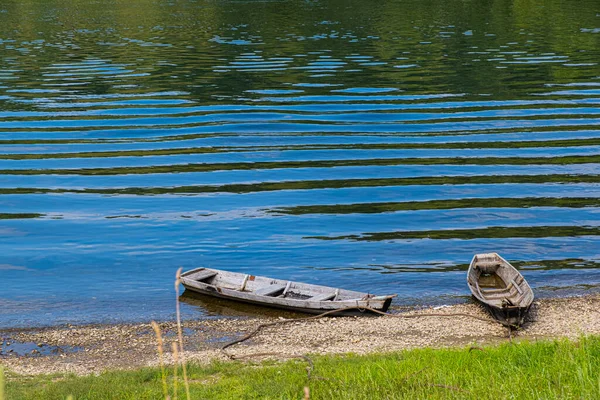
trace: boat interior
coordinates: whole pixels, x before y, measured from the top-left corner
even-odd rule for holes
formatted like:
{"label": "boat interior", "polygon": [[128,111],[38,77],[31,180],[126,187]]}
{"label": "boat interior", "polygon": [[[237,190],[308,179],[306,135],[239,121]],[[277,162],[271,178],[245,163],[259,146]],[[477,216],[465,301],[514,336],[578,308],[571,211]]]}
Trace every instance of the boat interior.
{"label": "boat interior", "polygon": [[246,274],[218,271],[206,269],[191,271],[181,277],[225,289],[240,291],[262,296],[302,300],[321,301],[360,300],[366,300],[370,295],[364,293],[333,288],[322,286],[299,283],[262,277]]}
{"label": "boat interior", "polygon": [[523,287],[524,277],[505,264],[503,260],[497,259],[484,259],[482,260],[475,260],[475,264],[471,271],[471,281],[482,298],[492,305],[499,307],[518,307],[525,298],[527,293]]}

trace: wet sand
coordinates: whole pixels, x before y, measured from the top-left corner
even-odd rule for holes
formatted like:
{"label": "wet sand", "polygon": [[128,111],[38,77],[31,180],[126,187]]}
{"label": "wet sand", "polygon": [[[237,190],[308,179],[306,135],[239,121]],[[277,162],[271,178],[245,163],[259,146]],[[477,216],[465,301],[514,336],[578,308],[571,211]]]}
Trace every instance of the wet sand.
{"label": "wet sand", "polygon": [[[509,340],[507,329],[490,319],[485,321],[467,316],[427,316],[433,314],[465,314],[486,319],[490,316],[477,304],[467,303],[458,305],[414,310],[401,313],[397,315],[419,315],[415,318],[379,317],[329,317],[313,320],[287,323],[265,328],[249,340],[222,351],[222,346],[249,333],[261,324],[285,320],[281,317],[243,318],[225,318],[213,320],[183,320],[185,359],[201,362],[233,358],[258,359],[265,357],[286,358],[308,354],[370,353],[385,352],[421,347],[438,347],[492,344]],[[13,372],[23,374],[63,373],[68,372],[81,375],[99,373],[108,369],[125,369],[158,365],[157,340],[150,323],[135,324],[76,326],[36,329],[22,329],[0,330],[0,365]],[[583,335],[600,333],[600,294],[582,297],[546,299],[535,302],[523,329],[512,333],[512,340],[535,340],[553,338],[576,338]],[[166,359],[171,360],[170,348],[177,335],[177,326],[174,322],[159,323],[164,336]]]}

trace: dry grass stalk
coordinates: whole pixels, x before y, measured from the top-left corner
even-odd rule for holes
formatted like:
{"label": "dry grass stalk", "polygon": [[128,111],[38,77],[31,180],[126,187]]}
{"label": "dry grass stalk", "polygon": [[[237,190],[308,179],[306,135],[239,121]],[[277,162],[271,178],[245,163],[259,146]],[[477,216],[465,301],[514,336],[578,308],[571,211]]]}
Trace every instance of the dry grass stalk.
{"label": "dry grass stalk", "polygon": [[166,400],[170,399],[169,398],[164,363],[164,353],[163,342],[161,333],[159,325],[154,321],[152,321],[151,324],[155,332],[157,338],[158,344],[159,361],[160,365],[163,390],[163,391]]}
{"label": "dry grass stalk", "polygon": [[308,386],[305,386],[304,389],[304,400],[310,400],[310,390]]}
{"label": "dry grass stalk", "polygon": [[0,365],[0,400],[4,400],[4,371],[2,367]]}
{"label": "dry grass stalk", "polygon": [[191,399],[190,395],[189,384],[187,373],[187,369],[185,360],[184,355],[183,342],[183,338],[181,320],[180,310],[179,295],[179,288],[182,269],[183,268],[179,268],[176,273],[175,287],[176,297],[176,313],[178,332],[179,350],[181,357],[181,361],[183,373],[184,383],[186,394],[187,400]]}
{"label": "dry grass stalk", "polygon": [[174,360],[173,366],[174,370],[173,383],[173,388],[174,392],[173,396],[173,400],[177,400],[178,384],[178,365],[179,361],[178,350],[178,346],[176,342],[172,342],[173,361]]}

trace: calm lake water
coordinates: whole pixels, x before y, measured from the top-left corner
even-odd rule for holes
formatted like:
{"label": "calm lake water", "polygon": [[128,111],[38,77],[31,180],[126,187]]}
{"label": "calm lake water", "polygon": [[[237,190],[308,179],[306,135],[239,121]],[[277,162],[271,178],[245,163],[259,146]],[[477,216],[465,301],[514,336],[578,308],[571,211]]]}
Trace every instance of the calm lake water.
{"label": "calm lake water", "polygon": [[[287,1],[99,0],[85,3],[65,0],[3,1],[0,12],[0,327],[171,319],[174,313],[173,277],[177,268],[212,267],[380,293],[399,293],[397,304],[443,304],[468,301],[465,271],[474,253],[496,251],[519,266],[539,297],[590,293],[600,289],[600,6],[597,0],[495,1]],[[185,318],[215,315],[208,305],[184,304]]]}

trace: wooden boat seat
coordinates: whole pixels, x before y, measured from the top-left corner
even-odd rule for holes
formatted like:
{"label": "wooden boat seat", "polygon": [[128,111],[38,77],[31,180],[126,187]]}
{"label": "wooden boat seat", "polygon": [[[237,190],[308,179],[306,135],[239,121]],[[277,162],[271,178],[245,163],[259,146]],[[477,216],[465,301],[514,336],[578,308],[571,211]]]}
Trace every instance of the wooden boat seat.
{"label": "wooden boat seat", "polygon": [[514,287],[518,293],[522,295],[523,291],[514,279],[512,279],[506,288],[488,289],[481,288],[481,292],[487,297],[491,298],[496,297],[500,294],[504,295],[509,294]]}
{"label": "wooden boat seat", "polygon": [[523,293],[523,291],[514,279],[513,278],[510,282],[509,287],[515,287],[518,292],[522,295]]}
{"label": "wooden boat seat", "polygon": [[482,293],[484,298],[488,300],[495,300],[500,299],[509,298],[513,297],[516,293],[512,293],[508,291],[503,291],[505,292],[498,292],[490,294],[488,294],[484,292]]}
{"label": "wooden boat seat", "polygon": [[340,291],[337,291],[333,293],[324,293],[320,295],[313,296],[308,300],[315,301],[325,301],[334,300],[337,296],[339,292]]}
{"label": "wooden boat seat", "polygon": [[203,270],[186,277],[200,282],[201,282],[205,281],[217,275],[218,273],[214,271],[208,270]]}
{"label": "wooden boat seat", "polygon": [[480,261],[476,263],[476,267],[475,268],[479,270],[483,273],[487,273],[491,274],[495,273],[500,266],[500,263],[495,261],[489,262],[491,261]]}
{"label": "wooden boat seat", "polygon": [[497,293],[510,291],[511,285],[507,286],[509,287],[501,288],[481,288],[481,292],[485,294],[492,294]]}
{"label": "wooden boat seat", "polygon": [[280,285],[270,285],[259,289],[254,292],[254,294],[264,296],[276,296],[283,292],[285,290],[286,286]]}

